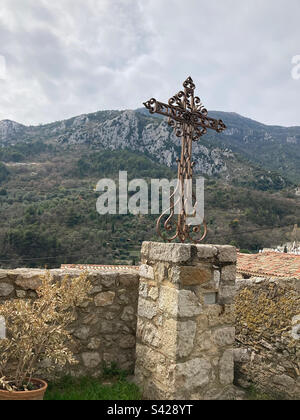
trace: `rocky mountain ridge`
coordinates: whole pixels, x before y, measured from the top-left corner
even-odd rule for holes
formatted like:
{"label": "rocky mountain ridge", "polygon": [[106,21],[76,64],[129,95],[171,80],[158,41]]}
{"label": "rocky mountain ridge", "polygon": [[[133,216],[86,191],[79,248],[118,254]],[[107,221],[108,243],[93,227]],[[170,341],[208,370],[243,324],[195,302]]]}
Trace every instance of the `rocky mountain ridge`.
{"label": "rocky mountain ridge", "polygon": [[2,142],[2,145],[9,144],[10,142],[14,142],[17,137],[19,133],[21,133],[26,130],[27,127],[23,125],[13,121],[9,120],[1,120],[0,123],[0,146]]}
{"label": "rocky mountain ridge", "polygon": [[[23,142],[27,143],[39,141],[60,145],[64,147],[85,145],[92,149],[127,150],[143,153],[155,161],[170,167],[174,165],[180,153],[180,141],[175,135],[165,119],[150,115],[146,109],[139,110],[111,111],[101,111],[90,114],[85,114],[66,120],[44,125],[27,127],[12,121],[5,120],[0,122],[0,148],[18,144]],[[300,127],[290,127],[268,126],[233,113],[211,111],[210,115],[215,118],[222,118],[228,128],[224,133],[218,134],[211,132],[193,144],[193,155],[195,162],[195,170],[201,174],[229,177],[234,169],[235,176],[251,167],[261,166],[265,171],[275,171],[296,183],[300,183]]]}

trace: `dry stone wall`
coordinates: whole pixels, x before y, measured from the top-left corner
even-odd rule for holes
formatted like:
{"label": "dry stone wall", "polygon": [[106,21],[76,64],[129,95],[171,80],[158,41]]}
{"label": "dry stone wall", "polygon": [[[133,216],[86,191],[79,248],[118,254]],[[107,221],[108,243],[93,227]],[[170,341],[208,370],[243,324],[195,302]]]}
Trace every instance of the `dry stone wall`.
{"label": "dry stone wall", "polygon": [[253,384],[262,390],[271,394],[276,394],[293,399],[300,399],[300,279],[252,278],[250,279],[237,279],[238,290],[236,298],[236,324],[235,375],[237,383],[243,386]]}
{"label": "dry stone wall", "polygon": [[233,348],[235,336],[233,299],[235,294],[236,262],[236,251],[234,247],[224,246],[169,244],[145,242],[142,247],[142,264],[140,268],[140,293],[138,311],[136,359],[135,377],[143,392],[144,398],[153,399],[228,399],[234,397],[233,378],[234,369],[233,362]]}
{"label": "dry stone wall", "polygon": [[[117,270],[92,269],[86,271],[93,286],[90,300],[77,309],[77,318],[71,329],[74,340],[73,352],[80,363],[63,373],[98,376],[102,371],[103,363],[116,362],[121,369],[135,370],[135,376],[144,393],[145,398],[162,399],[234,399],[233,380],[233,356],[235,363],[235,383],[245,387],[252,384],[268,393],[277,393],[292,399],[300,399],[300,281],[293,279],[272,279],[262,278],[236,279],[236,250],[229,246],[166,244],[145,242],[142,248],[142,264],[139,270]],[[39,285],[39,276],[45,274],[45,270],[31,269],[0,270],[0,303],[10,299],[34,299]],[[83,271],[75,269],[49,270],[56,281],[67,275],[75,277]]]}
{"label": "dry stone wall", "polygon": [[[135,358],[136,332],[136,320],[139,276],[136,270],[116,271],[89,270],[87,275],[93,286],[90,294],[91,301],[83,304],[77,310],[77,318],[72,326],[71,330],[74,341],[73,351],[79,363],[63,373],[71,373],[75,375],[89,375],[96,376],[102,373],[103,362],[109,366],[111,362],[116,362],[121,369],[134,370]],[[15,299],[36,298],[36,290],[40,283],[39,276],[45,274],[45,270],[29,269],[18,269],[14,270],[0,270],[0,304],[8,299]],[[57,281],[66,275],[77,277],[83,271],[72,269],[49,270],[51,274]]]}

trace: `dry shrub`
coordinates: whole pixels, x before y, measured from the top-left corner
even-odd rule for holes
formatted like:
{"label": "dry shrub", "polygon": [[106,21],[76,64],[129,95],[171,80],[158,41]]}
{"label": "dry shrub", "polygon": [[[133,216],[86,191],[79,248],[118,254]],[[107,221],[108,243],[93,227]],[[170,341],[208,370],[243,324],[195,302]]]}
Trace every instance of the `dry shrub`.
{"label": "dry shrub", "polygon": [[71,279],[67,276],[63,278],[61,282],[55,282],[48,271],[45,276],[41,277],[41,285],[37,291],[38,299],[33,300],[15,299],[0,305],[0,316],[4,317],[6,324],[7,338],[0,340],[0,389],[13,390],[26,390],[30,384],[31,379],[37,370],[41,362],[46,361],[45,371],[50,372],[67,364],[73,364],[77,363],[69,346],[73,340],[66,328],[75,320],[76,307],[88,299],[88,295],[91,285],[87,278],[87,274],[83,273],[79,277]]}

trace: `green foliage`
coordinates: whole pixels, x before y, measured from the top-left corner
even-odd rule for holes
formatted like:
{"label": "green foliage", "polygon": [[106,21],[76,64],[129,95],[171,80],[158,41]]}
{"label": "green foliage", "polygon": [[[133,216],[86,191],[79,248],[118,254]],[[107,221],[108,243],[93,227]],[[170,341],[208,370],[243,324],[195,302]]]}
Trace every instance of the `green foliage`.
{"label": "green foliage", "polygon": [[176,172],[163,166],[153,162],[143,154],[134,153],[128,150],[116,151],[104,150],[84,155],[77,161],[74,170],[74,175],[79,177],[96,176],[100,174],[113,174],[118,177],[118,171],[127,171],[129,180],[136,177],[143,178],[162,178],[167,177],[169,178],[176,177]]}
{"label": "green foliage", "polygon": [[141,394],[138,388],[135,384],[129,383],[126,379],[119,380],[108,385],[102,384],[103,380],[100,378],[93,378],[87,377],[73,378],[68,376],[57,382],[50,383],[45,395],[45,400],[141,400]]}
{"label": "green foliage", "polygon": [[[155,229],[156,215],[99,215],[96,210],[96,201],[99,195],[95,190],[96,183],[102,178],[118,179],[119,170],[129,170],[128,178],[144,178],[149,182],[149,178],[173,178],[177,176],[173,170],[154,162],[146,156],[127,150],[112,151],[100,150],[91,153],[90,149],[83,147],[65,149],[60,145],[52,150],[38,149],[25,162],[38,162],[34,166],[20,164],[9,168],[10,176],[2,183],[0,193],[0,267],[40,266],[59,267],[61,263],[112,264],[133,264],[139,262],[141,242],[147,240],[158,240]],[[233,244],[238,247],[254,252],[263,247],[267,247],[285,242],[285,236],[297,222],[300,226],[299,204],[295,196],[288,198],[285,192],[261,191],[238,185],[231,185],[221,179],[211,178],[206,180],[205,207],[205,215],[208,225],[207,243]],[[25,155],[27,145],[20,149]]]}
{"label": "green foliage", "polygon": [[12,229],[7,231],[4,238],[3,248],[8,250],[11,255],[22,255],[26,266],[29,261],[32,267],[39,266],[44,257],[46,263],[48,256],[59,256],[61,250],[61,246],[54,234],[46,234],[40,231],[37,227],[30,226],[25,228],[21,227],[17,229]]}
{"label": "green foliage", "polygon": [[66,215],[66,225],[69,227],[73,227],[80,223],[84,218],[83,215],[76,213],[74,209],[72,208],[70,209],[68,209]]}
{"label": "green foliage", "polygon": [[247,249],[240,249],[240,252],[244,254],[252,254],[250,253],[252,252]]}
{"label": "green foliage", "polygon": [[251,175],[247,174],[243,177],[238,178],[233,180],[233,184],[238,186],[247,187],[253,189],[264,191],[271,191],[269,190],[279,191],[285,188],[293,186],[293,184],[279,174],[275,172],[270,171],[266,172],[265,170],[259,169],[255,169]]}
{"label": "green foliage", "polygon": [[102,367],[103,377],[106,378],[114,378],[118,377],[120,379],[118,380],[123,380],[128,376],[130,372],[123,370],[119,368],[117,363],[116,362],[112,362],[108,364],[105,362],[103,362]]}
{"label": "green foliage", "polygon": [[275,400],[285,400],[285,398],[281,395],[277,393],[267,393],[261,390],[254,385],[253,384],[247,388],[246,391],[246,400],[270,400],[268,401]]}
{"label": "green foliage", "polygon": [[238,219],[236,219],[232,220],[229,224],[230,228],[234,230],[238,230],[238,229],[240,225],[240,223]]}
{"label": "green foliage", "polygon": [[0,184],[6,180],[8,178],[9,172],[7,168],[4,164],[0,162]]}
{"label": "green foliage", "polygon": [[13,146],[3,147],[5,148],[0,148],[0,161],[7,162],[22,162],[34,155],[37,155],[42,153],[51,152],[53,153],[55,151],[55,147],[50,144],[46,144],[40,141],[35,142],[26,142],[18,143]]}

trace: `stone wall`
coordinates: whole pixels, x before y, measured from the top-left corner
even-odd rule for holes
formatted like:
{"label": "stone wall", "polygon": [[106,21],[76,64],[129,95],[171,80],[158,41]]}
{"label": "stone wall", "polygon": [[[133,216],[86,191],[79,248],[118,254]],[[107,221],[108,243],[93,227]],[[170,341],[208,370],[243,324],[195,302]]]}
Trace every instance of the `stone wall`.
{"label": "stone wall", "polygon": [[[93,286],[91,293],[91,300],[77,309],[77,318],[71,330],[74,340],[73,350],[80,364],[72,366],[72,370],[63,373],[72,373],[76,375],[100,375],[104,363],[116,362],[121,369],[133,370],[135,362],[136,322],[139,277],[136,270],[117,271],[89,270],[87,275]],[[14,270],[0,270],[0,303],[8,299],[14,299],[35,298],[37,288],[39,284],[39,275],[45,274],[45,270],[29,269],[18,269]],[[74,269],[49,270],[56,281],[66,275],[77,277],[82,271]]]}
{"label": "stone wall", "polygon": [[267,393],[282,395],[289,398],[300,399],[300,281],[295,279],[257,278],[252,278],[247,280],[237,279],[238,292],[236,298],[236,326],[235,375],[237,383],[243,386],[254,385]]}
{"label": "stone wall", "polygon": [[[135,365],[136,378],[147,398],[164,398],[203,399],[232,398],[233,362],[233,352],[235,359],[235,383],[248,387],[252,383],[266,392],[282,394],[289,398],[300,398],[300,348],[299,343],[300,321],[299,280],[254,278],[246,280],[238,279],[235,287],[235,251],[233,247],[222,246],[145,243],[142,249],[142,263],[139,274],[137,270],[111,270],[97,269],[87,270],[94,289],[90,292],[92,301],[77,309],[77,318],[71,330],[75,343],[73,350],[80,363],[69,372],[78,375],[100,375],[104,363],[116,362],[121,369],[133,370]],[[29,269],[0,270],[0,303],[8,299],[35,298],[39,275],[45,274],[45,270]],[[49,270],[57,281],[65,275],[77,276],[83,271],[75,269]],[[234,320],[233,296],[236,292],[236,319]],[[235,348],[232,352],[235,337]]]}
{"label": "stone wall", "polygon": [[144,242],[142,248],[142,265],[140,269],[140,293],[138,311],[136,363],[135,377],[142,390],[145,399],[227,399],[234,398],[233,376],[234,371],[233,360],[233,349],[235,334],[233,301],[235,293],[236,263],[236,251],[234,247],[228,246],[195,245],[183,244],[167,244],[152,242]]}

